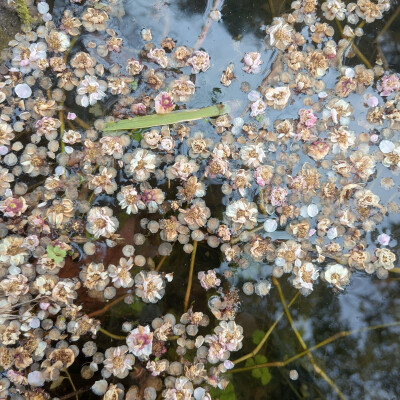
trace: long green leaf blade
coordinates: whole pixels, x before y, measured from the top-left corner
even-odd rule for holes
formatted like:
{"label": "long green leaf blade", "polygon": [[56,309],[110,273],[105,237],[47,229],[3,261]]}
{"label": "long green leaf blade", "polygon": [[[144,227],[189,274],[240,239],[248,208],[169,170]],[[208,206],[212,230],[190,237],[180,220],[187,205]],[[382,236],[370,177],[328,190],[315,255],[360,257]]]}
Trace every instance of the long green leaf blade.
{"label": "long green leaf blade", "polygon": [[106,125],[106,126],[103,130],[106,132],[110,131],[140,129],[172,124],[181,122],[197,120],[221,115],[227,112],[227,106],[220,104],[213,106],[205,107],[205,108],[171,112],[167,114],[158,114],[136,117],[131,119],[121,120],[117,122],[112,122]]}

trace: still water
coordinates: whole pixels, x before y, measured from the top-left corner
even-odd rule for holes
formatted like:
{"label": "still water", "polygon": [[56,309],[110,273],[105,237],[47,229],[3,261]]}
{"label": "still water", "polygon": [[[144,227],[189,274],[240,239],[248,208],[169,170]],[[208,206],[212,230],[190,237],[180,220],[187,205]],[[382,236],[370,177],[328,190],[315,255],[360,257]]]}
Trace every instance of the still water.
{"label": "still water", "polygon": [[[168,36],[189,47],[194,46],[206,22],[210,10],[217,4],[221,6],[222,20],[212,23],[201,46],[210,54],[211,68],[207,74],[196,75],[196,96],[186,104],[188,108],[204,107],[219,102],[229,103],[232,115],[238,116],[248,103],[240,87],[245,81],[254,90],[271,68],[277,52],[265,48],[263,27],[271,22],[273,17],[290,10],[290,2],[231,0],[224,1],[182,0],[162,1],[129,0],[116,5],[115,17],[111,27],[126,41],[122,53],[112,53],[103,61],[107,67],[117,61],[123,65],[128,58],[138,57],[142,43],[139,32],[144,28],[150,29],[155,43]],[[337,333],[400,320],[399,280],[393,272],[385,281],[361,272],[355,272],[350,284],[343,292],[335,293],[325,285],[319,283],[309,297],[299,296],[291,308],[292,317],[307,346],[311,347]],[[314,360],[348,399],[400,399],[400,389],[398,382],[400,366],[399,326],[385,329],[361,332],[335,341],[313,352]],[[316,373],[308,357],[302,357],[286,366],[269,368],[270,377],[263,382],[249,372],[240,372],[233,375],[233,390],[216,396],[224,400],[269,399],[337,399],[337,395],[321,376]],[[125,305],[114,307],[103,321],[104,327],[109,330],[127,320],[140,320],[142,324],[150,322],[153,318],[167,312],[181,312],[182,305],[180,299],[184,298],[190,256],[175,248],[164,265],[164,270],[174,272],[175,276],[162,304],[148,305],[134,309]],[[244,327],[245,339],[243,349],[234,356],[238,358],[255,348],[253,340],[255,330],[266,332],[283,310],[277,290],[273,288],[269,296],[261,300],[256,296],[242,296],[241,310],[236,321]],[[375,42],[378,33],[385,23],[384,19],[369,26],[359,44],[360,49],[372,60],[379,52],[393,72],[399,72],[400,18],[396,19],[386,32]],[[282,361],[303,351],[287,319],[283,317],[272,333],[266,345],[260,353],[269,361]],[[240,288],[245,281],[269,277],[272,268],[265,264],[256,264],[235,273],[229,281]],[[203,246],[196,257],[196,272],[216,267],[223,271],[228,267],[221,260],[219,251]],[[260,52],[264,61],[260,75],[244,74],[240,67],[243,54],[252,51]],[[207,203],[215,216],[226,202],[217,181],[208,193]],[[229,88],[221,87],[220,75],[231,62],[236,66],[235,73],[237,77]],[[398,215],[389,217],[381,226],[395,238],[400,237],[400,219]],[[207,303],[206,292],[195,286],[192,295],[199,310]],[[131,235],[139,229],[136,221],[131,218],[121,222],[122,228]],[[293,297],[296,290],[282,278],[281,282],[287,302]],[[94,113],[106,115],[111,106],[111,102],[102,109],[92,110],[84,117],[88,120],[95,119]],[[70,371],[74,381],[82,387],[86,385],[78,369]],[[85,34],[79,39],[84,43],[102,40],[95,34]],[[144,252],[153,257],[158,243],[147,243]],[[379,194],[384,201],[396,195],[396,188]],[[271,111],[269,117],[273,120],[285,117],[285,111]],[[64,2],[57,0],[54,6],[54,13],[63,12]],[[331,70],[324,79],[333,82],[339,73]],[[200,127],[212,137],[215,131],[205,123]],[[289,380],[289,373],[292,369],[298,372],[298,380]],[[356,59],[345,59],[348,66],[361,63]],[[400,259],[400,244],[398,239],[396,246],[392,248]],[[365,112],[360,105],[357,115],[365,119]],[[103,337],[105,349],[110,346],[110,338]],[[67,387],[61,386],[59,396],[69,392]],[[355,120],[349,128],[360,132]],[[111,262],[112,253],[101,256]],[[84,398],[96,398],[90,392],[86,392]],[[367,238],[371,243],[376,240],[375,234]],[[392,10],[396,9],[397,3],[392,5]]]}

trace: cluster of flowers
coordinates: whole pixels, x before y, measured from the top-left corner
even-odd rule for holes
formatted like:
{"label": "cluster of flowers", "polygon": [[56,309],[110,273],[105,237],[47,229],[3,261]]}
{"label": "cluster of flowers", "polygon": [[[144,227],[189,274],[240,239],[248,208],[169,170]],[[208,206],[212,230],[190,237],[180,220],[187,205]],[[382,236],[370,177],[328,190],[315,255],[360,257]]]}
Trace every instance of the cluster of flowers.
{"label": "cluster of flowers", "polygon": [[[167,67],[198,75],[211,67],[208,53],[178,45],[168,37],[156,48],[147,29],[141,33],[146,42],[139,58],[106,67],[101,61],[111,52],[123,52],[123,40],[107,24],[113,15],[121,16],[121,4],[113,1],[81,5],[74,0],[75,13],[67,9],[59,21],[53,21],[45,1],[37,5],[45,24],[19,34],[10,43],[6,62],[0,68],[0,297],[0,365],[4,371],[0,384],[0,396],[15,399],[49,399],[49,382],[56,381],[80,354],[92,360],[82,368],[82,377],[93,380],[92,391],[106,399],[155,399],[159,392],[164,399],[210,400],[209,388],[227,386],[226,371],[234,366],[228,358],[242,347],[243,329],[234,322],[240,298],[238,288],[224,288],[215,268],[197,273],[202,288],[215,292],[207,303],[216,323],[212,334],[198,334],[211,323],[209,315],[190,309],[178,318],[171,314],[158,317],[148,325],[123,324],[122,329],[127,334],[126,344],[100,351],[95,341],[102,322],[84,311],[80,302],[82,292],[99,300],[112,299],[119,293],[127,295],[124,301],[154,303],[163,298],[173,275],[156,271],[153,262],[140,253],[150,234],[158,236],[158,255],[168,256],[177,242],[187,254],[192,252],[196,241],[221,250],[227,263],[224,276],[228,281],[234,272],[228,266],[248,267],[252,262],[271,266],[275,278],[287,273],[294,287],[307,296],[319,278],[336,289],[343,290],[356,269],[385,278],[397,259],[389,247],[394,241],[379,227],[389,213],[400,213],[400,207],[392,198],[384,203],[369,184],[379,169],[399,174],[400,82],[398,75],[386,73],[381,66],[344,68],[340,61],[355,37],[363,35],[361,27],[351,28],[361,20],[370,23],[389,9],[389,1],[360,0],[346,5],[339,0],[326,0],[321,7],[326,23],[318,22],[316,0],[294,1],[292,13],[275,19],[266,29],[268,46],[278,49],[275,65],[259,90],[248,91],[250,115],[244,118],[225,114],[211,120],[213,133],[205,133],[195,124],[182,123],[145,130],[137,142],[128,131],[110,135],[101,133],[107,122],[153,113],[164,114],[178,108],[195,94],[196,86],[188,75],[163,72]],[[76,114],[109,97],[118,95],[111,115],[89,125]],[[136,214],[140,231],[130,238],[120,236],[118,215]],[[256,74],[261,71],[262,54],[250,51],[243,56],[243,73]],[[245,282],[242,289],[248,295],[267,296],[272,286],[266,278],[255,282]],[[223,215],[205,200],[208,187],[219,190],[226,206]],[[104,35],[102,45],[91,41],[74,48],[75,40],[83,30]],[[101,258],[105,247],[123,252],[118,265],[105,265]],[[264,114],[277,115],[295,99],[303,104],[283,120],[277,117],[272,123]],[[338,44],[332,39],[333,31],[330,20],[348,21]],[[366,112],[366,120],[354,122],[354,107],[348,98],[359,99]],[[326,88],[323,79],[330,68],[339,68],[335,88]],[[230,86],[235,78],[232,64],[221,75],[221,85]],[[140,385],[125,386],[114,380],[140,376]],[[366,234],[379,231],[376,248],[368,248]],[[392,189],[396,182],[388,175],[379,182],[384,189]],[[166,351],[173,341],[177,360],[167,360]],[[295,31],[295,23],[305,23],[310,37]],[[76,341],[89,335],[93,338],[80,348]],[[78,265],[75,275],[64,271]],[[141,86],[132,95],[131,91],[139,81]],[[361,125],[363,133],[353,131]]]}

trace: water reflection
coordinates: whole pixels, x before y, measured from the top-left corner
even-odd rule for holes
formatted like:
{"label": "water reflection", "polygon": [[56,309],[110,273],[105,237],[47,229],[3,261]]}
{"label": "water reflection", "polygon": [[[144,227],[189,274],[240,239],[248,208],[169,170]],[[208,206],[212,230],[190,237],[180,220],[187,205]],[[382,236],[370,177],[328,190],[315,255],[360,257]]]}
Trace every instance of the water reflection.
{"label": "water reflection", "polygon": [[[306,298],[300,297],[291,310],[296,325],[309,347],[314,345],[341,331],[355,330],[400,319],[398,304],[399,281],[394,278],[382,282],[363,273],[356,273],[350,286],[342,293],[334,293],[324,285],[317,285],[314,292]],[[400,368],[398,336],[400,332],[399,326],[382,330],[367,331],[340,339],[314,352],[315,361],[335,383],[348,399],[389,399],[398,398],[400,390],[396,371]],[[206,75],[197,76],[196,85],[198,89],[196,97],[188,106],[193,107],[209,105],[211,98],[215,101],[231,101],[234,105],[233,110],[242,110],[246,102],[238,104],[237,99],[246,97],[240,91],[240,78],[228,88],[223,88],[219,81],[220,75],[229,63],[234,63],[237,69],[241,68],[240,61],[246,51],[261,51],[264,62],[263,76],[269,70],[274,56],[273,51],[264,49],[260,27],[272,20],[271,7],[264,1],[229,0],[224,2],[222,21],[213,24],[202,46],[210,53],[213,69]],[[125,6],[126,14],[116,27],[127,40],[133,53],[138,52],[140,27],[151,28],[154,43],[159,43],[163,37],[169,36],[188,46],[193,46],[202,29],[212,5],[211,1],[201,1],[153,2],[128,0]],[[316,374],[306,356],[281,369],[271,369],[272,379],[268,385],[262,386],[259,380],[247,373],[235,374],[233,381],[237,399],[335,399],[339,397],[320,375]],[[273,289],[268,299],[260,300],[256,297],[242,297],[242,312],[238,318],[238,323],[244,325],[246,337],[244,347],[237,358],[254,348],[250,334],[256,329],[266,331],[282,310],[277,290]],[[166,312],[181,311],[176,299],[183,298],[188,258],[175,249],[166,268],[175,271],[174,289],[166,295],[166,309],[162,310],[155,306],[144,307],[141,311],[140,319],[149,321],[156,315]],[[274,331],[263,353],[269,361],[280,360],[293,356],[302,350],[285,317]],[[394,22],[379,43],[389,65],[398,68],[397,35],[400,26]],[[259,264],[236,274],[231,280],[239,287],[247,280],[263,278],[270,275],[271,267]],[[208,248],[199,254],[196,269],[203,270],[220,265],[220,253]],[[399,216],[393,217],[383,225],[395,238],[400,229]],[[215,184],[213,196],[213,213],[221,206],[222,198],[219,186]],[[197,307],[206,303],[206,294],[195,287],[193,292]],[[285,294],[287,301],[294,295],[295,290],[282,279]],[[256,88],[260,81],[260,76],[245,76],[251,87]],[[288,381],[289,369],[297,369],[300,378],[295,381]],[[272,2],[275,12],[282,11],[289,3]],[[396,189],[380,194],[381,198],[386,200],[396,194]],[[365,120],[365,109],[358,103],[359,109],[355,114]],[[350,128],[359,132],[358,119],[351,123]],[[338,74],[332,70],[326,79],[334,81]],[[358,64],[359,59],[346,60],[349,65]],[[270,118],[278,118],[280,111],[273,111]],[[398,242],[395,248],[399,259],[400,251]],[[110,319],[110,327],[119,319]],[[222,263],[221,271],[227,266]]]}

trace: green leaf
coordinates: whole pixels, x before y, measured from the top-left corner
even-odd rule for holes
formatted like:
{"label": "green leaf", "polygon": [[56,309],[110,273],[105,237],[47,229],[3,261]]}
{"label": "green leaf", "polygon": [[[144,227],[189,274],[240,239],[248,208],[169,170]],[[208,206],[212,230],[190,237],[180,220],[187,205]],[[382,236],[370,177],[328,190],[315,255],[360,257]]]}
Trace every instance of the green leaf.
{"label": "green leaf", "polygon": [[265,334],[262,330],[256,329],[257,330],[253,331],[252,336],[253,343],[256,345],[260,343],[263,338]]}
{"label": "green leaf", "polygon": [[212,388],[209,392],[213,400],[236,400],[236,397],[234,387],[230,382],[225,389],[226,390],[222,390],[217,388]]}
{"label": "green leaf", "polygon": [[255,358],[255,364],[260,364],[265,363],[267,362],[267,358],[263,355],[256,355]]}
{"label": "green leaf", "polygon": [[67,251],[64,249],[62,249],[58,246],[52,247],[54,246],[48,245],[46,249],[48,257],[49,258],[53,260],[57,263],[62,262],[66,256],[67,255]]}
{"label": "green leaf", "polygon": [[228,110],[227,106],[220,104],[219,105],[211,106],[199,109],[195,109],[180,111],[175,111],[165,114],[157,114],[135,117],[131,119],[121,120],[117,122],[108,123],[104,129],[105,132],[119,130],[128,130],[146,128],[157,126],[166,125],[182,122],[214,117],[221,115],[227,112]]}
{"label": "green leaf", "polygon": [[130,136],[132,140],[139,142],[141,141],[143,137],[141,133],[138,131],[134,133]]}
{"label": "green leaf", "polygon": [[253,369],[251,373],[251,375],[255,378],[259,379],[263,376],[262,375],[261,369]]}
{"label": "green leaf", "polygon": [[131,86],[132,91],[135,91],[137,89],[138,85],[138,81],[136,80],[135,80],[129,83],[130,88]]}
{"label": "green leaf", "polygon": [[263,373],[261,378],[261,382],[263,386],[265,386],[270,382],[271,378],[272,377],[270,372],[268,368],[263,368]]}
{"label": "green leaf", "polygon": [[[265,386],[269,383],[271,379],[271,375],[269,369],[265,367],[266,368],[256,368],[251,371],[252,378],[253,377],[257,379],[260,379],[262,385]],[[267,358],[263,355],[257,355],[253,358],[247,359],[246,362],[246,367],[251,366],[262,364],[267,362]]]}
{"label": "green leaf", "polygon": [[249,358],[248,360],[247,358],[245,365],[246,367],[255,365],[254,359],[253,358]]}

